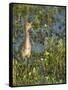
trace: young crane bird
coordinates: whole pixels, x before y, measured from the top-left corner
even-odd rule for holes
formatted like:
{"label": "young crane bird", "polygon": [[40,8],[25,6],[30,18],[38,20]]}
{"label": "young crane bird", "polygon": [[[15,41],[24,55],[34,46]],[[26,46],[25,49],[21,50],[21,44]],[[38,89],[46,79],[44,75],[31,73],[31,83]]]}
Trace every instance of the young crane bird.
{"label": "young crane bird", "polygon": [[24,43],[23,42],[21,50],[21,54],[24,60],[26,57],[29,58],[31,54],[31,47],[29,35],[29,32],[31,28],[31,24],[33,23],[26,21],[25,24],[25,30]]}

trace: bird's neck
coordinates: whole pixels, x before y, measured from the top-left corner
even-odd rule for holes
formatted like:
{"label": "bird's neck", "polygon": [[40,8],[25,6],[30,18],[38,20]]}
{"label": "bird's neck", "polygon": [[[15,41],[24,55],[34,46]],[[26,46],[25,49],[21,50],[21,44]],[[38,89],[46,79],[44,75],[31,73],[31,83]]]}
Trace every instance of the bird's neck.
{"label": "bird's neck", "polygon": [[29,38],[29,33],[26,29],[25,33],[25,37],[26,39]]}
{"label": "bird's neck", "polygon": [[24,44],[27,45],[30,43],[29,34],[28,30],[27,32],[26,30],[25,33]]}

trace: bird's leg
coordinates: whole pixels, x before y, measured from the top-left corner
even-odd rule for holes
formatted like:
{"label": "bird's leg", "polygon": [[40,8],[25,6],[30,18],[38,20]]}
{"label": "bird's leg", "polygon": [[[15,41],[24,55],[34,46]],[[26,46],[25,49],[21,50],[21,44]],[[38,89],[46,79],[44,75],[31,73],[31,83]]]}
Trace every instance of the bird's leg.
{"label": "bird's leg", "polygon": [[24,57],[25,64],[27,65],[28,63],[28,58],[26,57]]}
{"label": "bird's leg", "polygon": [[29,67],[29,61],[28,57],[26,57],[24,58],[27,70],[27,86],[28,84],[28,79]]}

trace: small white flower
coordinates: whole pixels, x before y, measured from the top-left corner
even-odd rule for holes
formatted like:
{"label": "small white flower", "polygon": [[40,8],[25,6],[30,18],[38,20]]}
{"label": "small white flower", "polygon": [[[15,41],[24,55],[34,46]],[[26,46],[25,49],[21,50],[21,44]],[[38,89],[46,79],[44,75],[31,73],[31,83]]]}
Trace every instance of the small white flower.
{"label": "small white flower", "polygon": [[34,74],[36,72],[36,68],[34,66],[33,71]]}
{"label": "small white flower", "polygon": [[46,55],[49,55],[49,52],[46,51]]}
{"label": "small white flower", "polygon": [[41,58],[41,61],[43,61],[43,58]]}
{"label": "small white flower", "polygon": [[29,75],[31,75],[31,72],[29,72]]}
{"label": "small white flower", "polygon": [[45,24],[44,27],[47,27],[49,25]]}

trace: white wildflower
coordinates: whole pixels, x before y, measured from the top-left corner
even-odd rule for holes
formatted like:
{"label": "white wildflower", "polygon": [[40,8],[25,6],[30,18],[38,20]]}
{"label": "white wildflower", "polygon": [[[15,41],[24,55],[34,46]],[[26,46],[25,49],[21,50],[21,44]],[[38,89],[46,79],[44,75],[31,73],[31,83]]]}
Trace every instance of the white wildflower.
{"label": "white wildflower", "polygon": [[41,61],[43,61],[43,58],[41,58]]}
{"label": "white wildflower", "polygon": [[29,75],[31,75],[31,72],[29,72]]}
{"label": "white wildflower", "polygon": [[44,27],[47,27],[49,25],[45,24]]}
{"label": "white wildflower", "polygon": [[36,72],[36,68],[34,66],[33,71],[34,74]]}

